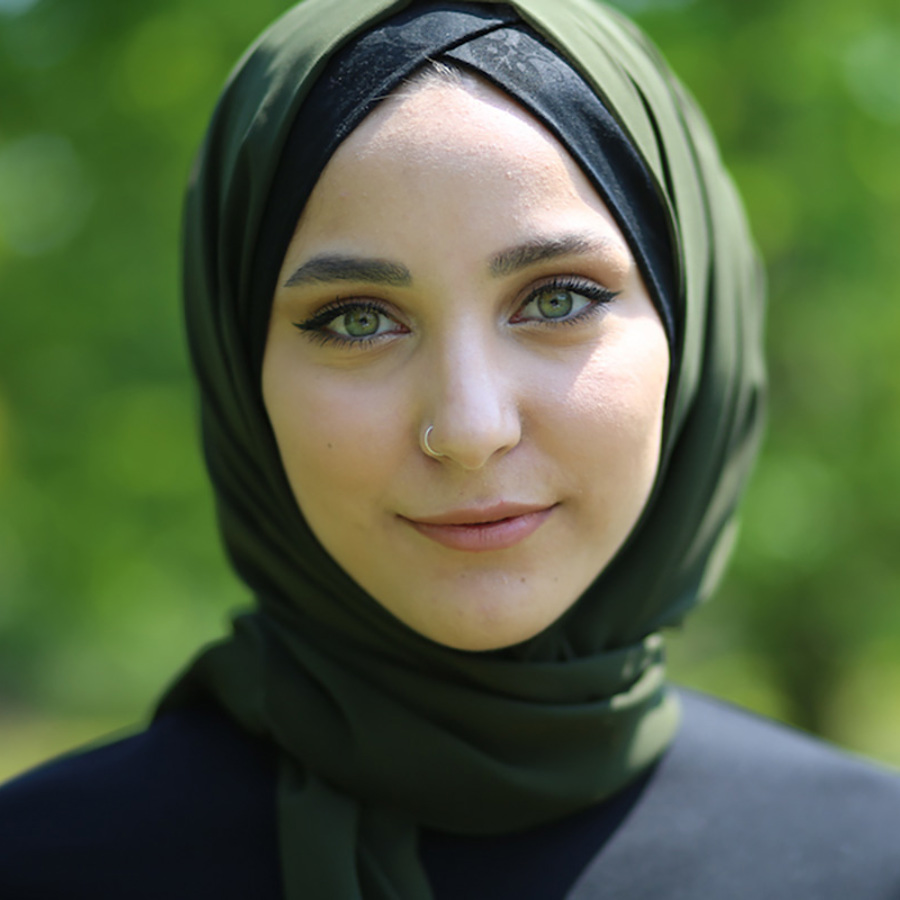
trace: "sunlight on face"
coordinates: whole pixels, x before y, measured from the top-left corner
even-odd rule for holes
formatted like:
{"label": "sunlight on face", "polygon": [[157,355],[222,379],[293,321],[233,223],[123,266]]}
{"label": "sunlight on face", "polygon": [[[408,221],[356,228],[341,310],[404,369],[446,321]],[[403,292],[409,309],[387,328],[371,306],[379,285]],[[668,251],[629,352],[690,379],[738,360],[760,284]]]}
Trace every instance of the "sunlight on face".
{"label": "sunlight on face", "polygon": [[[309,525],[329,553],[378,603],[413,630],[439,643],[469,651],[499,648],[523,641],[549,626],[575,602],[622,545],[642,511],[657,471],[669,358],[666,336],[625,241],[605,206],[567,152],[537,121],[495,89],[474,81],[464,87],[431,84],[381,104],[338,149],[315,186],[287,252],[275,294],[263,367],[263,394],[289,481]],[[430,424],[429,443],[436,456],[426,454],[421,437]]]}

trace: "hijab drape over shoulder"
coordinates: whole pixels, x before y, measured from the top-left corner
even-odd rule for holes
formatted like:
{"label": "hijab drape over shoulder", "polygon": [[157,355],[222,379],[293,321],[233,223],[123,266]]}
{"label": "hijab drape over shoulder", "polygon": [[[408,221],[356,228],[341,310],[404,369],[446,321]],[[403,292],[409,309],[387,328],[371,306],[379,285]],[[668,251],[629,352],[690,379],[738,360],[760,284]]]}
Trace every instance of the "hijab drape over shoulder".
{"label": "hijab drape over shoulder", "polygon": [[[654,49],[629,21],[594,0],[524,0],[514,3],[414,3],[384,0],[305,0],[268,29],[240,62],[222,95],[196,166],[187,198],[184,257],[187,328],[200,391],[204,445],[225,544],[236,569],[256,597],[254,610],[236,619],[232,635],[204,651],[163,701],[163,710],[210,696],[245,728],[273,742],[280,751],[279,822],[284,877],[289,900],[429,898],[429,888],[416,854],[416,826],[469,834],[505,833],[551,820],[607,798],[641,773],[665,750],[677,726],[677,705],[665,687],[661,627],[677,623],[711,588],[729,543],[735,507],[756,448],[761,418],[762,282],[742,210],[704,120]],[[284,474],[261,396],[260,368],[275,280],[300,212],[328,157],[377,101],[430,59],[475,70],[515,97],[560,138],[608,205],[634,253],[668,334],[672,359],[661,468],[650,502],[622,551],[567,614],[541,635],[508,650],[472,654],[443,647],[409,630],[366,594],[323,550],[306,524]]]}

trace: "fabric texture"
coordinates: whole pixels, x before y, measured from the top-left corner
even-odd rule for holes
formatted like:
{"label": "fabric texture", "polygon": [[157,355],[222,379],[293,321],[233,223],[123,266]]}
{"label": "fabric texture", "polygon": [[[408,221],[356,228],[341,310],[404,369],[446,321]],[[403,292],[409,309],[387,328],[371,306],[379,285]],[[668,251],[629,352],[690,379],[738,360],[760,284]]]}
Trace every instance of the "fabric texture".
{"label": "fabric texture", "polygon": [[[420,851],[436,900],[844,900],[896,900],[900,895],[900,777],[811,738],[703,695],[679,691],[684,718],[672,746],[646,776],[607,802],[536,829],[503,836],[459,836],[425,830],[420,837]],[[276,767],[270,743],[252,739],[221,712],[209,707],[184,709],[162,716],[138,735],[44,765],[0,788],[0,897],[19,900],[283,900],[276,831]]]}
{"label": "fabric texture", "polygon": [[[607,798],[647,770],[669,744],[677,726],[677,704],[665,684],[661,627],[677,623],[712,587],[731,539],[734,510],[758,443],[762,402],[762,282],[742,211],[702,117],[646,39],[624,18],[592,0],[527,0],[513,4],[414,4],[381,0],[305,0],[270,27],[240,62],[222,95],[196,166],[186,205],[184,281],[188,337],[200,391],[204,445],[226,549],[255,598],[254,610],[237,618],[231,636],[205,650],[162,700],[162,712],[211,696],[246,730],[271,742],[280,752],[279,833],[287,898],[428,898],[430,891],[416,848],[417,826],[465,834],[498,834],[546,823]],[[328,61],[352,40],[383,27],[393,51],[402,46],[410,72],[437,51],[504,84],[560,136],[617,216],[667,325],[673,355],[660,474],[647,508],[622,550],[570,612],[538,637],[508,650],[470,654],[438,646],[399,623],[347,576],[319,545],[294,501],[263,406],[260,384],[262,341],[277,270],[306,197],[327,158],[377,91],[362,92],[362,107],[334,121],[307,115],[308,128],[295,130],[320,79],[342,76]],[[526,58],[505,52],[517,42],[529,45],[528,59],[548,44],[593,88],[607,120],[592,130],[581,113],[564,119],[529,92]],[[305,143],[312,149],[301,164],[294,151]]]}

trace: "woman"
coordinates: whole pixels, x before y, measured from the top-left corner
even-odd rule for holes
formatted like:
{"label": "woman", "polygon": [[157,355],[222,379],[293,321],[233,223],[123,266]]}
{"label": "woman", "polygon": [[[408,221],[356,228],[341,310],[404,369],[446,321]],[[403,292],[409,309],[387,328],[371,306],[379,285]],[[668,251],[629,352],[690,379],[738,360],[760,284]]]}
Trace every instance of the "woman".
{"label": "woman", "polygon": [[216,111],[189,193],[185,231],[185,292],[191,349],[201,388],[204,442],[226,547],[258,603],[174,685],[146,733],[25,775],[0,794],[0,888],[13,897],[553,898],[558,897],[890,897],[900,893],[898,780],[809,740],[665,685],[661,628],[677,623],[711,588],[728,548],[735,506],[757,445],[761,412],[761,280],[741,209],[701,117],[645,40],[622,17],[588,0],[526,0],[516,5],[307,0],[274,24],[241,62]]}

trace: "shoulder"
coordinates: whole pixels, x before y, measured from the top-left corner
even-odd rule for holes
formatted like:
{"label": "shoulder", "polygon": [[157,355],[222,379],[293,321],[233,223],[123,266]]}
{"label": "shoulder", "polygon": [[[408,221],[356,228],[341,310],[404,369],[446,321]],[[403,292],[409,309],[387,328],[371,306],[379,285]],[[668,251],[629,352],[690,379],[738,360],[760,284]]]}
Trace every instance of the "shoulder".
{"label": "shoulder", "polygon": [[625,823],[589,867],[574,898],[593,898],[602,880],[604,900],[715,897],[744,900],[766,896],[767,900],[897,900],[900,896],[900,776],[797,731],[705,696],[683,691],[684,720],[676,741],[652,774]]}
{"label": "shoulder", "polygon": [[0,789],[0,895],[27,900],[130,898],[260,897],[279,896],[275,807],[275,763],[270,751],[211,709],[198,709],[163,716],[142,733],[93,750],[54,761],[17,778]]}
{"label": "shoulder", "polygon": [[[684,712],[683,726],[667,762],[684,778],[694,782],[713,802],[714,787],[721,792],[727,788],[733,799],[755,809],[784,814],[795,807],[813,815],[816,811],[838,813],[819,823],[816,832],[839,834],[850,826],[892,822],[900,827],[900,774],[851,754],[814,737],[710,697],[686,691],[681,694]],[[893,848],[900,848],[900,829],[889,835]]]}

